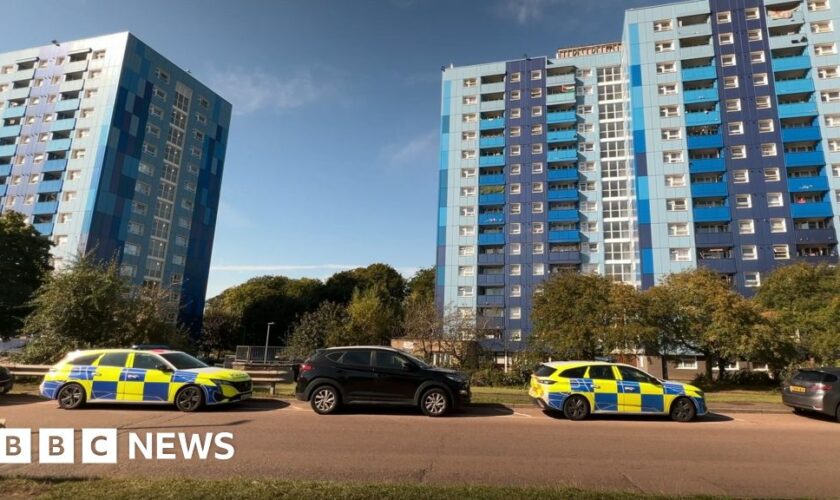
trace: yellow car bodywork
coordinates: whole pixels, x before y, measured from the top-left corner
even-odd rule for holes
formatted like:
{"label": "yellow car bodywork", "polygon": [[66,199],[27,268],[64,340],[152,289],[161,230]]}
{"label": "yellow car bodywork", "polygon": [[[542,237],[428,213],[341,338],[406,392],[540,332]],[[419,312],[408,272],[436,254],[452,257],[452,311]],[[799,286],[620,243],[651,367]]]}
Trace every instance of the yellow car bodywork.
{"label": "yellow car bodywork", "polygon": [[[50,368],[40,387],[42,397],[57,399],[62,388],[70,383],[83,387],[85,402],[113,402],[174,404],[176,396],[181,389],[188,386],[198,386],[203,393],[202,404],[212,405],[242,400],[251,397],[251,379],[247,373],[235,370],[205,366],[187,369],[178,369],[162,356],[169,354],[184,354],[177,351],[159,350],[103,349],[99,350],[73,351],[61,361]],[[100,364],[109,353],[121,358],[125,355],[125,361],[119,366],[104,366]]]}
{"label": "yellow car bodywork", "polygon": [[[575,394],[587,399],[589,413],[670,414],[674,402],[680,398],[687,398],[693,403],[697,416],[706,414],[707,410],[703,391],[695,386],[676,382],[662,381],[632,366],[618,363],[576,361],[543,363],[530,380],[529,396],[542,408],[564,412],[564,405]],[[593,372],[603,373],[612,374],[612,379],[600,378],[592,378]],[[627,377],[622,377],[622,369]],[[649,377],[648,381],[640,374]]]}

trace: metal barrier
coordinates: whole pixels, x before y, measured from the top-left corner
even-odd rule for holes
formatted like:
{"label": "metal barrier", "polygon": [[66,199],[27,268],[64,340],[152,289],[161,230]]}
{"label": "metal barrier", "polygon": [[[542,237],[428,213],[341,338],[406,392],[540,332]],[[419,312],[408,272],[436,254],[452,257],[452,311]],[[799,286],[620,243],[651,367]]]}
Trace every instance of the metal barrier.
{"label": "metal barrier", "polygon": [[236,346],[235,362],[248,363],[275,363],[282,358],[282,352],[286,346],[269,346],[267,352],[265,346]]}
{"label": "metal barrier", "polygon": [[4,365],[14,376],[24,376],[43,377],[50,368],[50,365],[34,365],[9,364]]}

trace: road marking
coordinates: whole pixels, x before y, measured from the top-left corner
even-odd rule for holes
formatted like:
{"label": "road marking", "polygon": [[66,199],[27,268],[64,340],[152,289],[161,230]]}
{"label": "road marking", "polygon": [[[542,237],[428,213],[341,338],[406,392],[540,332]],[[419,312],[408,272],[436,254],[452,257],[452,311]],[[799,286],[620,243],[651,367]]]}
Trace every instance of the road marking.
{"label": "road marking", "polygon": [[532,415],[522,413],[514,411],[513,414],[513,416],[519,416],[523,417],[532,418]]}

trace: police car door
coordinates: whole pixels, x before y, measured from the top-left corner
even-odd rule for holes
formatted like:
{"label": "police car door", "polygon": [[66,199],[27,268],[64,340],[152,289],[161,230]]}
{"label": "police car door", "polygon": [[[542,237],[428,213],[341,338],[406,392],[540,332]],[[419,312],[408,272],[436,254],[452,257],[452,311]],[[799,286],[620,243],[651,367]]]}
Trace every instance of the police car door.
{"label": "police car door", "polygon": [[587,378],[592,379],[595,406],[592,411],[618,411],[618,398],[616,377],[612,365],[590,365]]}
{"label": "police car door", "polygon": [[658,380],[640,370],[627,366],[618,366],[618,371],[622,379],[619,384],[621,390],[620,403],[622,411],[630,412],[661,413],[665,412],[664,397],[664,388]]}
{"label": "police car door", "polygon": [[122,371],[126,366],[129,352],[107,352],[99,359],[94,374],[91,393],[91,400],[122,400],[119,388],[119,383]]}
{"label": "police car door", "polygon": [[162,358],[154,354],[137,352],[134,356],[131,369],[127,371],[127,378],[132,377],[132,380],[126,382],[126,399],[149,402],[164,402],[169,401],[169,394],[172,372]]}

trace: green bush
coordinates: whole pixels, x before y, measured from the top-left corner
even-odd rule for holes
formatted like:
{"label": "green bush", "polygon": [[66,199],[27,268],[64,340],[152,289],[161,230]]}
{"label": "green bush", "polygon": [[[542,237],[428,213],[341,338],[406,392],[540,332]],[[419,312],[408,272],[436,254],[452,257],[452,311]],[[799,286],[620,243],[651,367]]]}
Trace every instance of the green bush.
{"label": "green bush", "polygon": [[512,386],[519,387],[525,385],[530,377],[530,373],[515,369],[511,369],[507,374],[500,368],[490,368],[485,368],[474,371],[470,374],[471,385],[478,387],[491,387]]}

